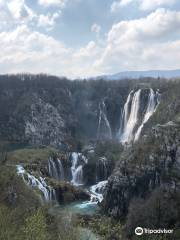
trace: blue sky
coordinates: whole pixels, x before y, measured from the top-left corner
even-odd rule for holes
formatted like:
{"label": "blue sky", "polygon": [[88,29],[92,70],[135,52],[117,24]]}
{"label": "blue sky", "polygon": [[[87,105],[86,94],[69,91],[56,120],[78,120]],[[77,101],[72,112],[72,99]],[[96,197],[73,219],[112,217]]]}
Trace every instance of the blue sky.
{"label": "blue sky", "polygon": [[120,71],[135,70],[166,69],[175,69],[180,68],[180,2],[176,0],[71,0],[0,0],[0,73],[7,73],[26,72],[37,73],[41,72],[74,78],[79,77],[87,77],[105,74],[112,74]]}

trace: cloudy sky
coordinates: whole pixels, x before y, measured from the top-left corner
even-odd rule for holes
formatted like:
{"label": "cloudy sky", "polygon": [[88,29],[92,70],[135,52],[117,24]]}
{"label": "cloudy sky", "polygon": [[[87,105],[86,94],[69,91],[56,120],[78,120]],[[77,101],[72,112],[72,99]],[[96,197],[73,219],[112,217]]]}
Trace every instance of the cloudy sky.
{"label": "cloudy sky", "polygon": [[10,73],[25,72],[38,73],[42,72],[62,76],[66,76],[71,78],[80,77],[86,77],[104,74],[110,74],[122,71],[133,70],[168,69],[180,69],[180,0],[0,0],[0,73]]}

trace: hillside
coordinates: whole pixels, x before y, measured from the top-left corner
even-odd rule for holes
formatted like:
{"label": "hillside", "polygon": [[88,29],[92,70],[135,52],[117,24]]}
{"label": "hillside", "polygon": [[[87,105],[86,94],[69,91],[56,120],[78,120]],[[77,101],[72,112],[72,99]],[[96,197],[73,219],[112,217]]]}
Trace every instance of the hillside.
{"label": "hillside", "polygon": [[[115,239],[120,240],[135,239],[134,230],[137,226],[148,227],[152,229],[160,228],[175,229],[174,239],[179,239],[180,193],[180,178],[179,174],[180,154],[180,79],[173,80],[145,78],[133,80],[109,81],[105,80],[87,81],[71,81],[67,79],[44,75],[19,75],[0,75],[0,149],[1,171],[0,184],[1,188],[0,211],[1,216],[7,215],[7,225],[0,223],[4,232],[9,232],[11,239],[23,239],[24,233],[29,234],[30,225],[34,230],[33,234],[40,229],[37,240],[42,239],[64,239],[79,239],[77,225],[83,228],[91,230],[105,239]],[[64,214],[63,209],[67,208],[73,214],[74,218],[63,223]],[[12,222],[15,226],[10,230],[7,226]],[[66,225],[66,235],[62,233],[62,227]],[[19,236],[16,232],[21,225]],[[102,231],[107,223],[106,230]],[[17,238],[11,238],[15,234]],[[3,239],[8,239],[6,235]]]}
{"label": "hillside", "polygon": [[151,70],[149,71],[132,71],[120,72],[115,74],[109,75],[99,76],[95,78],[92,78],[97,80],[99,79],[112,80],[135,79],[142,78],[166,78],[164,79],[179,78],[180,76],[180,70]]}

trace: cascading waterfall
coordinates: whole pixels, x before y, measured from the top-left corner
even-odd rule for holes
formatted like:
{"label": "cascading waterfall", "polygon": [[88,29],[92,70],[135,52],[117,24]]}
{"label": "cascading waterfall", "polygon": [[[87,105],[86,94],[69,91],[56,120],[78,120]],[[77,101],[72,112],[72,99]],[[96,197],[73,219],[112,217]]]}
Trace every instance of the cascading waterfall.
{"label": "cascading waterfall", "polygon": [[74,172],[73,177],[72,175],[73,179],[72,177],[72,183],[75,185],[82,185],[83,183],[83,172],[82,165],[81,165],[79,166],[78,166]]}
{"label": "cascading waterfall", "polygon": [[71,156],[72,165],[71,168],[72,178],[71,182],[76,185],[77,183],[75,181],[75,175],[77,175],[77,170],[78,158],[78,154],[79,153],[73,152]]}
{"label": "cascading waterfall", "polygon": [[132,97],[133,91],[131,91],[128,96],[126,103],[125,103],[121,119],[121,123],[118,135],[119,136],[121,137],[124,127],[124,124],[127,123],[129,115],[129,110]]}
{"label": "cascading waterfall", "polygon": [[140,102],[142,91],[142,89],[140,89],[135,92],[131,91],[128,96],[124,108],[121,120],[121,124],[120,129],[118,135],[120,142],[125,143],[129,143],[133,141],[137,141],[139,138],[141,134],[142,130],[144,126],[156,110],[158,105],[159,105],[160,99],[160,95],[158,91],[156,93],[153,89],[149,89],[149,94],[148,101],[145,114],[143,116],[141,124],[139,125],[140,120],[143,113],[140,113],[140,106],[141,102]]}
{"label": "cascading waterfall", "polygon": [[71,167],[72,179],[71,181],[73,185],[82,185],[83,183],[83,166],[85,163],[86,165],[88,161],[86,157],[81,154],[83,153],[79,153],[73,152],[71,155],[72,166]]}
{"label": "cascading waterfall", "polygon": [[60,159],[55,159],[55,160],[51,158],[49,158],[48,165],[48,169],[49,175],[57,180],[65,181],[64,180],[64,171],[63,166]]}
{"label": "cascading waterfall", "polygon": [[105,157],[100,157],[96,163],[96,181],[101,181],[106,180],[109,176],[111,171],[111,167],[109,163],[107,158]]}
{"label": "cascading waterfall", "polygon": [[52,187],[48,186],[44,179],[41,177],[38,179],[34,176],[26,171],[21,165],[17,165],[17,174],[21,176],[25,183],[29,186],[33,188],[37,188],[42,192],[44,201],[48,202],[49,201],[56,200],[56,195],[55,191]]}
{"label": "cascading waterfall", "polygon": [[156,93],[152,90],[154,89],[150,89],[150,91],[149,96],[147,109],[145,114],[142,123],[138,129],[135,135],[134,141],[135,140],[136,142],[139,138],[142,130],[145,124],[150,118],[152,116],[156,109]]}
{"label": "cascading waterfall", "polygon": [[[140,103],[141,89],[140,89],[134,93],[133,97],[132,97],[131,97],[132,93],[132,91],[129,95],[127,99],[126,103],[124,107],[122,123],[123,128],[122,126],[120,137],[120,141],[124,143],[126,142],[128,143],[132,141],[134,137],[133,132],[138,122],[138,116],[140,105]],[[131,107],[128,106],[130,105],[131,98],[132,98],[132,100]],[[129,112],[129,107],[130,108],[130,115]]]}
{"label": "cascading waterfall", "polygon": [[107,186],[108,181],[106,180],[107,181],[102,181],[98,183],[95,185],[91,186],[89,191],[91,196],[90,201],[87,201],[76,205],[77,208],[82,209],[88,208],[91,207],[97,206],[97,204],[102,202],[103,198],[103,194],[105,190],[106,184]]}
{"label": "cascading waterfall", "polygon": [[91,200],[89,201],[97,203],[99,202],[102,202],[103,198],[103,194],[106,186],[108,182],[107,180],[103,181],[102,181],[98,183],[95,185],[91,186],[90,190],[91,196]]}
{"label": "cascading waterfall", "polygon": [[99,117],[98,128],[97,135],[98,139],[100,137],[101,125],[103,120],[104,120],[107,131],[107,134],[108,138],[112,139],[112,132],[110,124],[106,114],[106,106],[104,101],[101,101],[103,102],[99,104]]}

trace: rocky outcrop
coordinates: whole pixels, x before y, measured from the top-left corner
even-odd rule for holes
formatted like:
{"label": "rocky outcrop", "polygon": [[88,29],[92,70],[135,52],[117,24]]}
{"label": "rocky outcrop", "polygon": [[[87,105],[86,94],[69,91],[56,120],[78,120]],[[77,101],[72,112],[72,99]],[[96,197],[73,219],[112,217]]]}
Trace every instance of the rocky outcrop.
{"label": "rocky outcrop", "polygon": [[62,146],[67,148],[67,145],[75,145],[80,139],[87,140],[91,139],[96,140],[98,137],[103,138],[108,138],[115,137],[119,126],[119,121],[122,107],[129,90],[127,83],[122,86],[120,82],[114,83],[103,81],[92,82],[80,81],[69,81],[66,79],[62,79],[55,77],[43,75],[23,75],[23,79],[21,75],[13,75],[11,76],[0,76],[0,110],[1,114],[0,121],[0,139],[7,140],[13,142],[27,143],[33,145],[49,145],[57,147]]}
{"label": "rocky outcrop", "polygon": [[30,143],[33,145],[43,145],[60,146],[65,136],[65,123],[58,110],[53,106],[49,103],[44,102],[42,99],[37,96],[35,96],[33,100],[33,102],[30,107],[30,112],[29,116],[25,116],[25,137],[28,141]]}
{"label": "rocky outcrop", "polygon": [[158,125],[154,127],[150,135],[143,138],[141,142],[129,148],[123,153],[121,158],[112,175],[109,179],[102,206],[106,213],[117,218],[122,218],[126,216],[130,202],[136,197],[145,198],[151,191],[160,186],[164,188],[170,188],[176,191],[180,186],[180,123],[179,121],[175,122],[169,122],[164,125]]}
{"label": "rocky outcrop", "polygon": [[109,160],[105,157],[99,157],[99,158],[96,163],[96,180],[97,182],[107,180],[111,173],[112,173],[113,165],[112,161]]}
{"label": "rocky outcrop", "polygon": [[51,179],[51,186],[55,189],[56,195],[56,199],[59,203],[64,204],[70,203],[74,201],[78,201],[83,200],[83,201],[88,200],[90,200],[90,194],[86,191],[81,188],[77,187],[74,186],[66,182],[60,182],[52,181]]}

